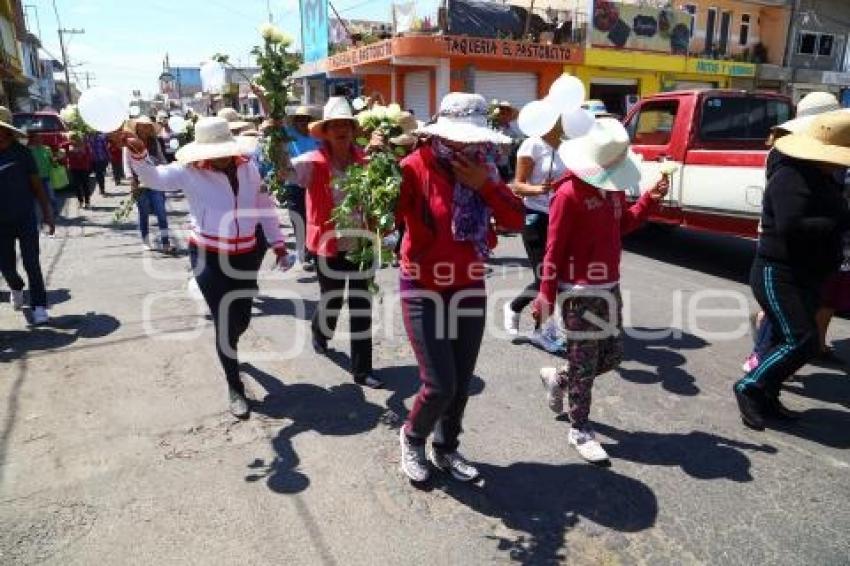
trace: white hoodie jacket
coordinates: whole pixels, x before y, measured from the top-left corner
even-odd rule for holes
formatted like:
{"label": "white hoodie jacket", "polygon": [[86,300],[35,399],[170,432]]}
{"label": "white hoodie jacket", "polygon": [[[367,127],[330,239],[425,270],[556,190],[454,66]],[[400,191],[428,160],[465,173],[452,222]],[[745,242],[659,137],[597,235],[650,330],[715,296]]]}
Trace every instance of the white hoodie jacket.
{"label": "white hoodie jacket", "polygon": [[286,247],[280,228],[277,207],[272,196],[260,190],[262,181],[256,166],[247,158],[238,158],[237,172],[238,194],[234,194],[227,175],[202,165],[186,165],[178,163],[156,166],[147,157],[140,159],[131,156],[131,167],[138,176],[142,186],[159,191],[175,191],[182,190],[187,197],[192,226],[191,243],[209,251],[236,255],[253,251],[257,245],[255,231],[258,224],[262,225],[263,231],[270,246],[278,251]]}

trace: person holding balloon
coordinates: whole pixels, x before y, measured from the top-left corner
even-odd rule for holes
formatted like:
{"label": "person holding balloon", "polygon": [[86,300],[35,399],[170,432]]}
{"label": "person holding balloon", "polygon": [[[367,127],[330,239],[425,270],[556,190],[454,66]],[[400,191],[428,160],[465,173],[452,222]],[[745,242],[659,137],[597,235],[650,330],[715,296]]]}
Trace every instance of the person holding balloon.
{"label": "person holding balloon", "polygon": [[[533,273],[533,281],[512,301],[504,305],[504,326],[509,335],[516,336],[519,332],[520,314],[534,299],[539,291],[541,266],[545,254],[549,220],[549,204],[553,194],[553,184],[566,170],[558,151],[562,138],[562,129],[558,112],[553,105],[543,102],[544,107],[539,109],[540,101],[525,106],[520,114],[519,123],[529,137],[519,146],[516,169],[516,177],[511,189],[524,200],[525,211],[525,221],[522,233],[522,238]],[[536,327],[530,337],[533,343],[551,353],[555,353],[563,349],[563,341],[557,336],[557,324],[549,324],[546,328]],[[529,114],[537,114],[530,117],[532,122],[528,124]]]}
{"label": "person holding balloon", "polygon": [[289,260],[275,205],[268,195],[261,190],[262,180],[254,163],[247,157],[253,150],[249,138],[234,138],[225,118],[201,118],[196,125],[195,141],[180,148],[175,154],[176,162],[166,166],[152,157],[152,148],[158,146],[155,140],[128,133],[123,140],[129,158],[130,166],[141,182],[153,192],[182,190],[186,194],[193,226],[189,244],[190,259],[196,282],[209,308],[215,325],[216,349],[228,386],[231,413],[238,418],[248,418],[249,409],[244,386],[241,380],[237,353],[239,340],[250,324],[253,296],[257,291],[258,260],[256,226],[261,223],[264,236],[277,256],[280,268],[289,269]]}
{"label": "person holding balloon", "polygon": [[[165,197],[162,192],[151,189],[142,183],[132,167],[131,156],[125,147],[124,152],[124,168],[130,179],[131,194],[135,200],[139,214],[139,227],[143,245],[146,250],[154,249],[149,237],[149,217],[152,211],[156,216],[158,229],[160,233],[160,250],[165,253],[174,253],[175,249],[171,244],[170,239]],[[156,134],[155,126],[152,120],[145,115],[129,122],[130,132],[139,140],[145,144],[150,160],[158,165],[163,165],[167,162]]]}

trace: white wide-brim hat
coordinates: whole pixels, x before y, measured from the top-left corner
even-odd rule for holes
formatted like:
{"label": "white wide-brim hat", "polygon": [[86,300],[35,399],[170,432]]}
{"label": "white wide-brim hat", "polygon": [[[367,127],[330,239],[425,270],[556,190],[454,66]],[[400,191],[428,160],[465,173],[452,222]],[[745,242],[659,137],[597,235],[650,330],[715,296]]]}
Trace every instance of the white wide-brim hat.
{"label": "white wide-brim hat", "polygon": [[323,116],[321,120],[316,121],[309,123],[309,132],[311,136],[320,139],[324,137],[323,127],[329,122],[340,120],[350,121],[355,128],[359,125],[357,120],[354,116],[352,108],[345,97],[340,96],[330,97],[323,109]]}
{"label": "white wide-brim hat", "polygon": [[636,193],[641,179],[640,157],[631,151],[628,132],[618,120],[611,118],[601,118],[595,121],[588,133],[583,136],[563,142],[558,151],[566,168],[585,182],[597,188],[608,191],[624,191]]}
{"label": "white wide-brim hat", "polygon": [[463,143],[490,143],[499,145],[511,144],[513,140],[509,137],[491,128],[488,122],[489,106],[482,95],[456,92],[447,94],[442,100],[436,122],[427,125],[417,130],[417,133],[437,137],[451,141]]}
{"label": "white wide-brim hat", "polygon": [[815,91],[807,94],[799,101],[796,107],[796,117],[775,127],[790,133],[801,133],[810,128],[816,116],[828,112],[839,110],[842,108],[838,100],[834,94],[822,91]]}
{"label": "white wide-brim hat", "polygon": [[225,119],[217,117],[207,117],[199,119],[195,127],[195,141],[182,147],[175,153],[175,157],[178,162],[186,164],[194,162],[252,154],[257,148],[257,139],[252,137],[234,137],[231,132]]}

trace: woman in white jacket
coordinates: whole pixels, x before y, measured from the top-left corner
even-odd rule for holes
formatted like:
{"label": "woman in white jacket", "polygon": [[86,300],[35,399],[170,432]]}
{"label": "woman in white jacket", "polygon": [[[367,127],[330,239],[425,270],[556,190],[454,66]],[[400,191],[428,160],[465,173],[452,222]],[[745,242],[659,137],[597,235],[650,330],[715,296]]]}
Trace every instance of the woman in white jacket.
{"label": "woman in white jacket", "polygon": [[229,386],[230,410],[237,418],[248,418],[249,409],[239,371],[236,344],[250,323],[253,296],[257,290],[257,273],[265,247],[258,247],[256,226],[261,226],[268,244],[277,255],[279,263],[287,258],[286,248],[279,225],[276,206],[271,196],[262,190],[262,180],[256,167],[246,155],[252,153],[247,140],[238,140],[232,136],[226,121],[220,118],[204,118],[197,122],[194,141],[177,151],[175,164],[157,166],[149,159],[145,144],[135,136],[127,135],[124,142],[130,153],[130,166],[144,185],[154,190],[165,191],[182,190],[187,197],[193,230],[189,239],[190,260],[198,286],[208,305],[215,325],[216,349]]}

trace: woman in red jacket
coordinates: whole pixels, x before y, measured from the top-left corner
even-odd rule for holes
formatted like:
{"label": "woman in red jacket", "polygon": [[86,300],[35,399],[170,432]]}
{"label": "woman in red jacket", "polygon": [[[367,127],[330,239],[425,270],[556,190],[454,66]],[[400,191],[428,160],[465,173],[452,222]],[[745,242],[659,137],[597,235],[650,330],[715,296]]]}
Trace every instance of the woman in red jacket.
{"label": "woman in red jacket", "polygon": [[547,392],[549,407],[556,413],[562,413],[564,390],[568,393],[571,428],[567,439],[585,460],[597,463],[607,461],[607,454],[595,438],[588,421],[591,399],[591,390],[595,377],[616,368],[622,360],[622,301],[619,288],[622,236],[638,228],[667,193],[668,183],[666,175],[630,207],[626,201],[626,191],[637,191],[641,176],[637,160],[629,148],[629,135],[616,119],[602,118],[596,121],[587,135],[563,143],[559,151],[568,172],[555,183],[555,195],[550,205],[550,222],[540,290],[534,306],[535,318],[543,322],[550,314],[557,299],[560,303],[567,340],[566,364],[561,368],[543,368],[540,375]]}
{"label": "woman in red jacket", "polygon": [[344,194],[340,187],[349,166],[364,161],[365,157],[353,141],[357,122],[345,97],[332,97],[324,108],[322,120],[310,124],[310,135],[322,141],[321,148],[302,155],[293,160],[298,185],[306,187],[307,233],[306,247],[317,257],[317,272],[320,289],[320,300],[312,320],[312,344],[315,351],[322,355],[327,354],[329,340],[333,338],[347,285],[350,316],[351,365],[354,382],[373,388],[381,388],[384,384],[372,374],[372,347],[371,324],[372,297],[368,287],[370,272],[360,271],[359,266],[347,259],[346,254],[353,249],[355,238],[338,235],[332,217],[333,208],[342,201]]}
{"label": "woman in red jacket", "polygon": [[94,166],[93,154],[89,145],[77,135],[73,135],[70,140],[70,144],[67,149],[68,165],[71,185],[74,189],[81,208],[89,208],[91,195],[90,184],[90,176],[93,170]]}
{"label": "woman in red jacket", "polygon": [[403,178],[396,220],[406,226],[401,248],[401,301],[405,326],[420,369],[421,388],[400,435],[402,471],[414,482],[425,482],[430,474],[425,454],[426,439],[433,433],[431,460],[435,466],[461,481],[473,481],[479,473],[458,451],[462,419],[484,330],[486,305],[484,261],[497,242],[491,220],[502,226],[519,230],[523,223],[523,204],[500,179],[493,161],[497,144],[507,143],[505,137],[487,126],[488,105],[481,95],[451,93],[442,100],[438,121],[422,129],[421,133],[431,136],[430,141],[402,161]]}

